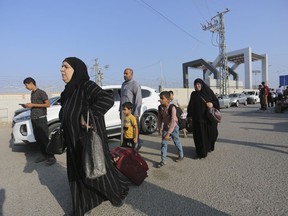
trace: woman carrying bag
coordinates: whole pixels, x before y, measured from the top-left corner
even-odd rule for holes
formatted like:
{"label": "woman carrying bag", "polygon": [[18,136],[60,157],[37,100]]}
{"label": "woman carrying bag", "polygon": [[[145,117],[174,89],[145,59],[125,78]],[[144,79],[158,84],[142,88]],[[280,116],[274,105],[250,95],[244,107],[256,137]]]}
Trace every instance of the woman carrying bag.
{"label": "woman carrying bag", "polygon": [[188,105],[187,112],[187,118],[192,118],[193,126],[192,132],[197,155],[199,159],[205,158],[210,151],[214,151],[214,147],[218,136],[218,128],[217,130],[218,123],[211,121],[207,118],[207,113],[208,107],[214,107],[219,110],[220,108],[219,102],[213,91],[205,84],[203,80],[198,78],[194,81],[194,85],[195,91],[192,92],[190,98]]}
{"label": "woman carrying bag", "polygon": [[[65,88],[61,95],[61,109],[59,117],[62,122],[62,126],[64,134],[64,139],[67,146],[67,169],[68,179],[72,196],[73,207],[75,216],[81,216],[102,203],[103,201],[108,200],[115,206],[119,206],[123,205],[123,201],[128,193],[128,182],[116,169],[111,159],[108,143],[104,115],[114,104],[113,96],[104,90],[94,82],[90,80],[85,63],[81,60],[75,57],[70,57],[63,60],[61,71],[62,79],[66,84]],[[87,130],[86,122],[83,122],[83,116],[87,116],[88,109],[90,110],[91,116],[95,125],[88,125],[88,127],[96,128],[102,144],[106,169],[106,173],[96,178],[87,178],[84,171],[85,165],[82,158],[82,153],[83,149],[80,137],[82,130]]]}

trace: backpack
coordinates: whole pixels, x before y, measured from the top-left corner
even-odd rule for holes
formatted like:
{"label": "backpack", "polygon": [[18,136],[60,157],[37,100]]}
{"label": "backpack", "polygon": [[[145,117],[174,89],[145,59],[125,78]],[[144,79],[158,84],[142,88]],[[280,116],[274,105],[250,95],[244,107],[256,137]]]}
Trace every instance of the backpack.
{"label": "backpack", "polygon": [[[184,119],[180,116],[184,116],[182,115],[184,114],[182,109],[179,107],[173,104],[170,104],[168,109],[168,113],[171,117],[172,113],[172,107],[174,106],[176,109],[176,114],[178,121],[179,130],[181,130],[185,128],[186,128],[186,119]],[[161,105],[159,105],[158,107],[158,111],[160,114],[160,109]]]}

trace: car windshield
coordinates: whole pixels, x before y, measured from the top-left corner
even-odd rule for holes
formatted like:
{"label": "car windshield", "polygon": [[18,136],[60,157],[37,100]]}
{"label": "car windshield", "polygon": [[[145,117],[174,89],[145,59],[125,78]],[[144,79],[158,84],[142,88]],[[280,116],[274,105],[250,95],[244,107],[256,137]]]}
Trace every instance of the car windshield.
{"label": "car windshield", "polygon": [[248,95],[254,95],[254,92],[252,91],[248,92],[245,93]]}
{"label": "car windshield", "polygon": [[236,94],[230,94],[229,97],[238,97],[238,95]]}

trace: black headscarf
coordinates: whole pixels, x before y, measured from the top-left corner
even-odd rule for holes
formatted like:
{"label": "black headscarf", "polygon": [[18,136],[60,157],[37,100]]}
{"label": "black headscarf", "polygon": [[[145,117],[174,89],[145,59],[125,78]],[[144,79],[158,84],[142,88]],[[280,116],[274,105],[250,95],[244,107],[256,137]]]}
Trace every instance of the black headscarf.
{"label": "black headscarf", "polygon": [[208,102],[212,101],[214,94],[214,93],[210,88],[210,87],[206,85],[206,84],[202,79],[199,78],[195,79],[194,83],[194,87],[196,83],[200,83],[201,85],[202,86],[200,91],[195,91],[197,92]]}
{"label": "black headscarf", "polygon": [[74,57],[68,57],[63,60],[63,62],[67,62],[74,70],[74,72],[71,79],[66,85],[64,90],[61,94],[61,104],[63,105],[67,99],[71,96],[75,89],[76,89],[84,82],[89,80],[90,79],[88,73],[87,68],[84,62],[78,58]]}

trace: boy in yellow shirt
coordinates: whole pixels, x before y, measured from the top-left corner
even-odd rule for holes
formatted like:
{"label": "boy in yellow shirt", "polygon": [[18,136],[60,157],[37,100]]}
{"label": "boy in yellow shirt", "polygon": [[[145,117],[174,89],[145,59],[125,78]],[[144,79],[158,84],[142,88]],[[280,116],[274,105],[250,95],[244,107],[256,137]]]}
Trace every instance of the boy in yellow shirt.
{"label": "boy in yellow shirt", "polygon": [[137,122],[136,118],[132,115],[132,110],[133,104],[130,102],[126,102],[122,104],[122,110],[124,118],[123,133],[123,140],[122,147],[125,147],[134,148],[138,141],[138,136],[139,134]]}

